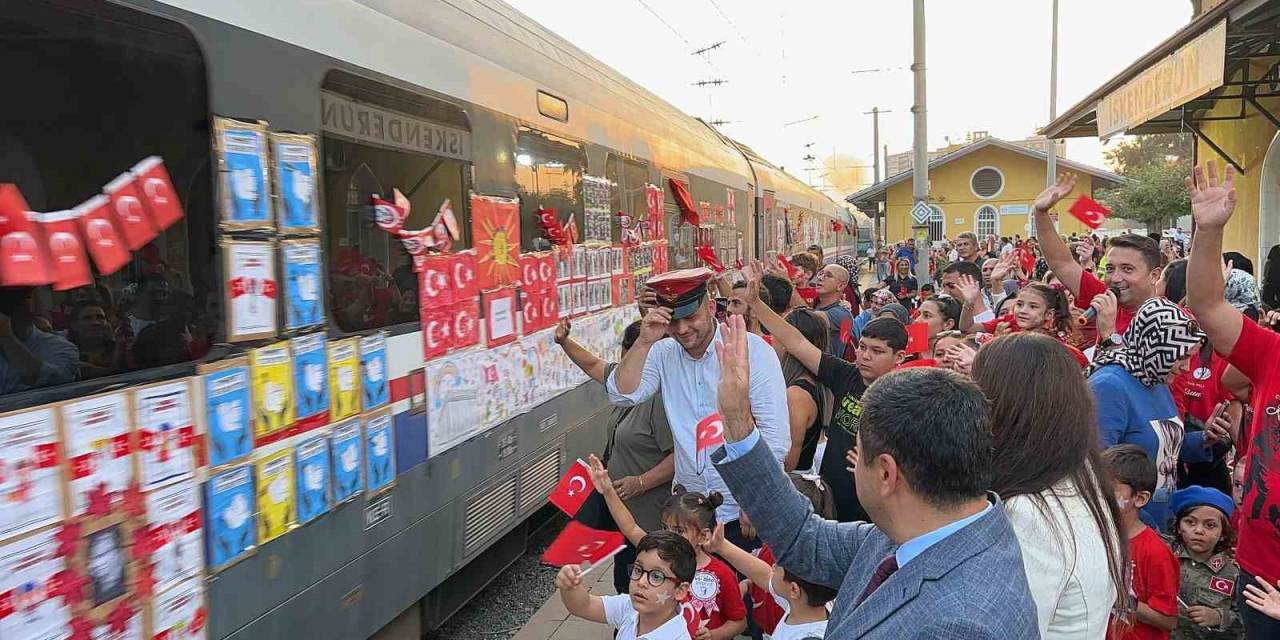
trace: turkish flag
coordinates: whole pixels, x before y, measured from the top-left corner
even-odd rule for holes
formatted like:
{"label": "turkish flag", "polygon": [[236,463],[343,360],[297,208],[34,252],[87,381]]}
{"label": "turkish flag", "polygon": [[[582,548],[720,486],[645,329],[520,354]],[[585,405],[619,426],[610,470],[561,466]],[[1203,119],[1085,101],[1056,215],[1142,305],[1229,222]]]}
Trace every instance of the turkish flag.
{"label": "turkish flag", "polygon": [[557,260],[554,252],[545,252],[540,254],[538,267],[539,273],[539,277],[544,284],[544,288],[549,289],[553,288],[558,279],[557,266]]}
{"label": "turkish flag", "polygon": [[1234,595],[1235,582],[1229,579],[1215,576],[1210,578],[1208,585],[1211,590],[1229,596]]}
{"label": "turkish flag", "polygon": [[719,445],[724,443],[724,426],[720,414],[717,412],[704,417],[697,425],[695,434],[696,438],[696,451],[700,452],[705,449]]}
{"label": "turkish flag", "polygon": [[794,280],[799,272],[798,268],[794,266],[784,254],[779,253],[777,256],[777,260],[786,271],[788,275],[788,280]]}
{"label": "turkish flag", "polygon": [[578,565],[584,563],[595,565],[607,559],[625,547],[624,537],[621,533],[593,529],[576,521],[570,521],[562,532],[543,554],[542,561],[553,566]]}
{"label": "turkish flag", "polygon": [[447,354],[451,346],[452,329],[454,317],[451,309],[435,307],[429,310],[424,310],[420,315],[423,340],[423,355],[425,360],[430,360]]}
{"label": "turkish flag", "polygon": [[844,344],[853,344],[854,342],[852,331],[852,321],[846,318],[841,324],[839,329],[841,342]]}
{"label": "turkish flag", "polygon": [[183,209],[171,182],[170,177],[161,158],[157,156],[152,156],[143,160],[133,167],[131,171],[136,177],[136,182],[141,185],[142,200],[156,229],[163,230],[169,228],[184,217]]}
{"label": "turkish flag", "polygon": [[86,286],[92,283],[92,276],[84,245],[81,238],[75,211],[64,211],[37,215],[37,219],[41,225],[48,250],[50,271],[54,289],[60,291]]}
{"label": "turkish flag", "polygon": [[1071,214],[1091,229],[1096,229],[1107,220],[1111,213],[1109,209],[1100,203],[1082,194],[1072,205],[1069,210]]}
{"label": "turkish flag", "polygon": [[590,470],[587,464],[579,458],[569,468],[548,497],[548,501],[555,505],[571,517],[575,516],[578,511],[594,490],[590,475]]}
{"label": "turkish flag", "polygon": [[454,293],[454,300],[471,300],[478,299],[480,294],[477,277],[476,255],[473,249],[452,254],[450,270],[453,279]]}
{"label": "turkish flag", "polygon": [[97,195],[88,200],[75,209],[82,237],[89,254],[93,259],[99,273],[103,275],[110,275],[127,265],[130,259],[130,254],[110,212],[107,196]]}
{"label": "turkish flag", "polygon": [[526,336],[540,329],[543,325],[541,297],[545,294],[541,291],[521,291],[522,306],[522,329],[521,334]]}
{"label": "turkish flag", "polygon": [[404,222],[408,213],[401,207],[397,206],[395,202],[385,200],[375,195],[372,199],[375,223],[382,229],[390,233],[397,233],[402,231]]}
{"label": "turkish flag", "polygon": [[726,270],[723,264],[712,247],[703,245],[696,248],[697,255],[703,262],[717,273],[722,273]]}
{"label": "turkish flag", "polygon": [[452,328],[452,349],[459,349],[480,344],[480,333],[479,300],[461,300],[454,303],[451,309],[451,314],[453,319]]}
{"label": "turkish flag", "polygon": [[923,322],[915,322],[907,326],[908,342],[905,351],[906,354],[914,354],[923,353],[927,350],[929,341],[928,330],[928,325]]}
{"label": "turkish flag", "polygon": [[36,227],[29,231],[12,231],[0,238],[0,286],[12,287],[23,286],[39,286],[51,283],[52,277],[40,229]]}
{"label": "turkish flag", "polygon": [[419,274],[419,291],[420,309],[425,310],[450,305],[454,302],[454,290],[451,269],[453,260],[450,256],[435,254],[424,256],[423,267]]}
{"label": "turkish flag", "polygon": [[436,242],[431,229],[427,229],[412,231],[400,229],[392,232],[401,242],[407,253],[413,256],[417,256],[425,254],[428,249],[436,246]]}
{"label": "turkish flag", "polygon": [[158,233],[142,201],[142,191],[132,173],[124,173],[103,188],[110,201],[110,208],[118,228],[125,241],[126,245],[130,251],[138,251],[154,239]]}
{"label": "turkish flag", "polygon": [[559,297],[557,290],[554,288],[548,288],[542,292],[540,303],[542,310],[542,325],[538,329],[544,329],[553,326],[558,322],[560,314]]}
{"label": "turkish flag", "polygon": [[539,254],[529,253],[520,254],[518,261],[520,277],[520,284],[523,291],[528,292],[542,290],[545,286],[545,282],[541,277],[540,268],[541,262],[541,258]]}
{"label": "turkish flag", "polygon": [[36,225],[29,220],[26,214],[29,210],[29,206],[16,185],[9,183],[2,183],[0,187],[0,238],[16,231],[23,231],[34,234]]}

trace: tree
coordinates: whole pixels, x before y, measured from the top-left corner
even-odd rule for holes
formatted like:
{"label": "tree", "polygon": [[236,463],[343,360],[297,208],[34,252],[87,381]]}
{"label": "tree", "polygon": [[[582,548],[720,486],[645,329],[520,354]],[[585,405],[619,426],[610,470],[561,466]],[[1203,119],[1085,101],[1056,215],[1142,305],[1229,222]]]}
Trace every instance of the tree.
{"label": "tree", "polygon": [[1111,169],[1121,175],[1129,176],[1131,172],[1140,168],[1154,165],[1175,164],[1182,165],[1189,169],[1194,147],[1194,136],[1187,134],[1149,134],[1129,137],[1118,143],[1115,147],[1104,152],[1104,158]]}
{"label": "tree", "polygon": [[1159,229],[1174,225],[1177,218],[1190,214],[1190,198],[1183,184],[1188,170],[1180,163],[1154,163],[1134,168],[1128,172],[1124,183],[1100,194],[1100,198],[1112,211],[1112,217],[1133,220]]}

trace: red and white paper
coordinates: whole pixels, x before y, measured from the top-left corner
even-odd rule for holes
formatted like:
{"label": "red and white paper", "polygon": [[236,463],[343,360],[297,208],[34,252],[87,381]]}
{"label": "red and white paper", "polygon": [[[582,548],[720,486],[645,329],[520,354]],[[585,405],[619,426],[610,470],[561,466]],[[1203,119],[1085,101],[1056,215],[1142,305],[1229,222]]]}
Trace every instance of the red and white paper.
{"label": "red and white paper", "polygon": [[75,209],[82,234],[88,253],[93,259],[99,273],[103,275],[111,275],[126,265],[130,259],[130,254],[124,240],[116,226],[110,210],[110,200],[105,196],[99,195],[91,198]]}
{"label": "red and white paper", "polygon": [[132,251],[140,250],[155,238],[158,233],[142,201],[142,192],[133,173],[126,173],[119,176],[104,187],[104,192],[109,198],[111,212],[128,249]]}
{"label": "red and white paper", "polygon": [[49,264],[53,288],[60,291],[86,286],[93,282],[87,254],[81,236],[76,211],[61,211],[51,213],[39,214],[36,218],[41,226],[48,250]]}
{"label": "red and white paper", "polygon": [[151,156],[139,162],[131,171],[140,187],[143,202],[152,223],[159,230],[165,230],[180,220],[184,216],[182,205],[178,198],[162,159],[157,156]]}
{"label": "red and white paper", "polygon": [[455,302],[452,308],[453,323],[452,328],[452,349],[460,349],[477,345],[480,341],[480,329],[479,300],[470,299]]}

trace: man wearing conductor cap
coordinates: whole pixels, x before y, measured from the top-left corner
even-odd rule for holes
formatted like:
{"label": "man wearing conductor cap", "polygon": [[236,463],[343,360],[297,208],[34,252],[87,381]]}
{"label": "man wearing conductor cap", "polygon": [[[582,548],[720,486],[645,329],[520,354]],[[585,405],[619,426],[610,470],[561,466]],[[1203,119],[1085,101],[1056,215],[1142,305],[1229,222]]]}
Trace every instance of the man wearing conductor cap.
{"label": "man wearing conductor cap", "polygon": [[[643,319],[639,337],[606,382],[611,402],[623,406],[638,404],[660,391],[675,442],[675,483],[696,492],[720,491],[726,500],[717,510],[717,519],[726,523],[726,538],[740,538],[739,507],[708,457],[711,447],[699,451],[697,433],[699,422],[718,412],[716,391],[721,369],[713,345],[719,338],[715,299],[708,294],[707,284],[714,273],[705,267],[664,273],[649,280],[647,284],[656,294],[657,306],[650,308]],[[780,463],[791,445],[783,374],[776,352],[759,336],[749,335],[751,413],[760,434]]]}

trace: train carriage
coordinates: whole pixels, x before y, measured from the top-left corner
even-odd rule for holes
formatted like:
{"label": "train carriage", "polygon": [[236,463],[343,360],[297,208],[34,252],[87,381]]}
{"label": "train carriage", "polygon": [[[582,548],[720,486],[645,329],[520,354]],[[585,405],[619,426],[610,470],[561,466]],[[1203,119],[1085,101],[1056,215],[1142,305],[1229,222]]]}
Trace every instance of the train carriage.
{"label": "train carriage", "polygon": [[[697,265],[696,244],[712,244],[726,263],[820,243],[830,255],[855,251],[858,236],[844,230],[865,227],[850,211],[638,86],[509,7],[495,0],[8,0],[0,5],[0,38],[9,93],[0,104],[0,182],[17,182],[33,210],[71,209],[141,157],[162,156],[187,213],[116,274],[99,279],[104,289],[126,296],[141,314],[154,271],[166,274],[170,294],[189,298],[216,344],[196,362],[160,348],[143,354],[125,372],[0,396],[0,411],[18,410],[195,374],[198,367],[278,338],[226,345],[223,241],[230,236],[218,223],[224,188],[214,155],[214,116],[266,122],[270,130],[315,135],[328,340],[385,333],[396,474],[393,489],[373,498],[362,497],[268,543],[205,582],[210,637],[368,637],[405,611],[419,605],[424,625],[438,624],[524,550],[529,522],[568,463],[604,446],[605,396],[596,385],[579,385],[440,453],[428,448],[424,346],[411,257],[375,223],[369,200],[398,187],[413,204],[405,228],[428,226],[444,200],[451,201],[461,229],[453,250],[473,248],[470,194],[519,199],[521,252],[546,249],[536,221],[544,207],[606,245],[622,241],[617,221],[589,211],[583,184],[600,178],[611,183],[608,213],[646,211],[646,185],[658,186],[671,269]],[[363,292],[351,264],[377,265],[395,299]],[[53,315],[67,307],[66,295],[43,288],[31,303]],[[679,188],[706,214],[698,230],[682,222]]]}

